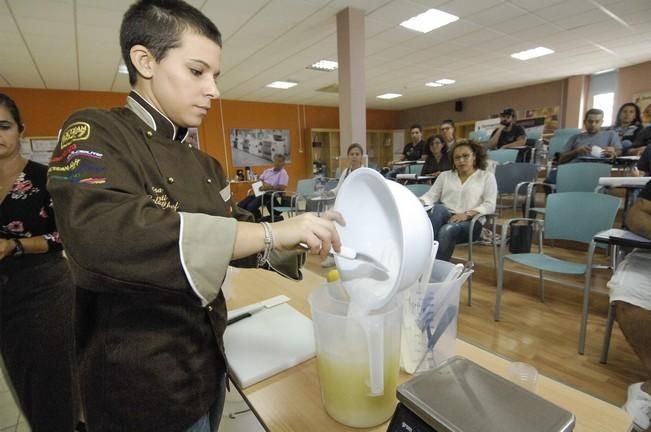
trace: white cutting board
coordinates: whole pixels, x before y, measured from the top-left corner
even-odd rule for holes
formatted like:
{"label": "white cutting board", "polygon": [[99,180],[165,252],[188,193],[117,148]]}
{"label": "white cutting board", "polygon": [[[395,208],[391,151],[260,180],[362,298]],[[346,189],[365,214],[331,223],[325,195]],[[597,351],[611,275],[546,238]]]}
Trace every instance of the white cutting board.
{"label": "white cutting board", "polygon": [[298,364],[315,356],[315,342],[312,321],[288,304],[283,304],[263,310],[249,317],[228,326],[224,335],[225,350],[229,365],[235,376],[233,377],[243,388],[247,387]]}

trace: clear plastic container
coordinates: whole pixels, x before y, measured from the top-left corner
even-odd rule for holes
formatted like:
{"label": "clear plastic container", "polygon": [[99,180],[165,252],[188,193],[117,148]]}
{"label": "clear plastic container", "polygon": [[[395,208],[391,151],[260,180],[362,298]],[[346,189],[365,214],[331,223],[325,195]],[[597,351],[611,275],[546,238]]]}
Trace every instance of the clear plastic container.
{"label": "clear plastic container", "polygon": [[405,371],[412,374],[437,367],[456,354],[457,322],[461,287],[470,275],[472,270],[465,270],[461,264],[456,265],[445,261],[437,260],[433,264],[428,284],[416,283],[403,293],[403,323],[401,355],[402,366]]}
{"label": "clear plastic container", "polygon": [[353,427],[372,427],[381,424],[390,418],[395,408],[400,359],[401,308],[399,302],[394,302],[366,317],[348,316],[348,304],[344,291],[335,283],[322,285],[310,294],[309,298],[315,332],[318,368],[322,399],[326,411],[335,420],[345,425]]}

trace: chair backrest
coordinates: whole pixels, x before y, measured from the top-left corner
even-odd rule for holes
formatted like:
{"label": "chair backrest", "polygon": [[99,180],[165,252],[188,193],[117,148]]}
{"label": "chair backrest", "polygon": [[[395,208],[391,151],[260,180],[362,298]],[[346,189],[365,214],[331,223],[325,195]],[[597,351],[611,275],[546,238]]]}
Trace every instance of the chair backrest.
{"label": "chair backrest", "polygon": [[590,162],[580,162],[560,165],[558,169],[556,188],[556,192],[593,192],[598,185],[599,177],[610,177],[611,165],[606,163]]}
{"label": "chair backrest", "polygon": [[572,136],[577,134],[557,134],[555,133],[552,137],[549,142],[549,153],[550,157],[555,157],[556,154],[565,152],[567,143]]}
{"label": "chair backrest", "polygon": [[538,140],[542,138],[542,128],[538,127],[534,128],[530,128],[529,130],[526,130],[527,139],[532,139],[537,141]]}
{"label": "chair backrest", "polygon": [[489,134],[484,130],[479,130],[477,131],[473,131],[469,133],[469,139],[473,140],[474,141],[480,142],[480,143],[489,139]]}
{"label": "chair backrest", "polygon": [[488,152],[488,159],[494,160],[500,163],[500,164],[510,162],[515,162],[518,154],[518,150],[514,149],[501,149],[497,150],[493,150]]}
{"label": "chair backrest", "polygon": [[[499,194],[513,194],[518,183],[525,182],[531,182],[535,180],[537,175],[537,167],[533,164],[519,162],[521,163],[511,163],[498,165],[495,170],[495,175]],[[526,193],[526,188],[521,188],[521,193]]]}
{"label": "chair backrest", "polygon": [[544,228],[544,236],[548,239],[559,239],[570,240],[585,243],[589,243],[595,234],[612,227],[620,204],[620,199],[609,195],[592,192],[566,192],[552,194],[547,198]]}
{"label": "chair backrest", "polygon": [[417,176],[421,174],[424,164],[412,164],[407,167],[407,172],[410,174],[416,174]]}
{"label": "chair backrest", "polygon": [[342,171],[341,167],[337,167],[335,173],[335,178],[339,179],[341,177]]}
{"label": "chair backrest", "polygon": [[306,179],[298,180],[297,185],[297,195],[301,195],[304,196],[312,194],[315,192],[317,178],[313,178],[311,179]]}
{"label": "chair backrest", "polygon": [[419,197],[426,193],[431,187],[431,185],[427,184],[409,184],[404,186],[408,189],[418,197]]}

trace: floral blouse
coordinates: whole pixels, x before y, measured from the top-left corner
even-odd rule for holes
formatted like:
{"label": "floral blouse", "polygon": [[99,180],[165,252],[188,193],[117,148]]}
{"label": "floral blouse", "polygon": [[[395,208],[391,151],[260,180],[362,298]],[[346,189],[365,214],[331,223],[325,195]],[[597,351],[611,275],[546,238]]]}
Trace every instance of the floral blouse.
{"label": "floral blouse", "polygon": [[0,204],[0,238],[27,238],[39,235],[46,239],[49,251],[61,250],[62,246],[55,223],[51,197],[46,189],[46,183],[47,167],[29,160],[24,169],[17,178],[12,187]]}

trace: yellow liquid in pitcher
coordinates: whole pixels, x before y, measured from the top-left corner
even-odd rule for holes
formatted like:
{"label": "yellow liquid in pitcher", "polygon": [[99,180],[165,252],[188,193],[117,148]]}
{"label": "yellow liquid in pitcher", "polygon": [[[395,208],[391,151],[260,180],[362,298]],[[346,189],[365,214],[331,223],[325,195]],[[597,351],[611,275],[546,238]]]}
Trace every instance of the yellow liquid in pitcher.
{"label": "yellow liquid in pitcher", "polygon": [[396,390],[399,371],[399,353],[395,353],[390,357],[385,358],[384,377],[384,394],[380,396],[370,396],[369,381],[369,369],[367,363],[355,363],[332,357],[318,355],[318,366],[322,397],[326,410],[330,416],[340,423],[353,427],[370,427],[378,425],[388,420],[393,414],[396,403]]}

